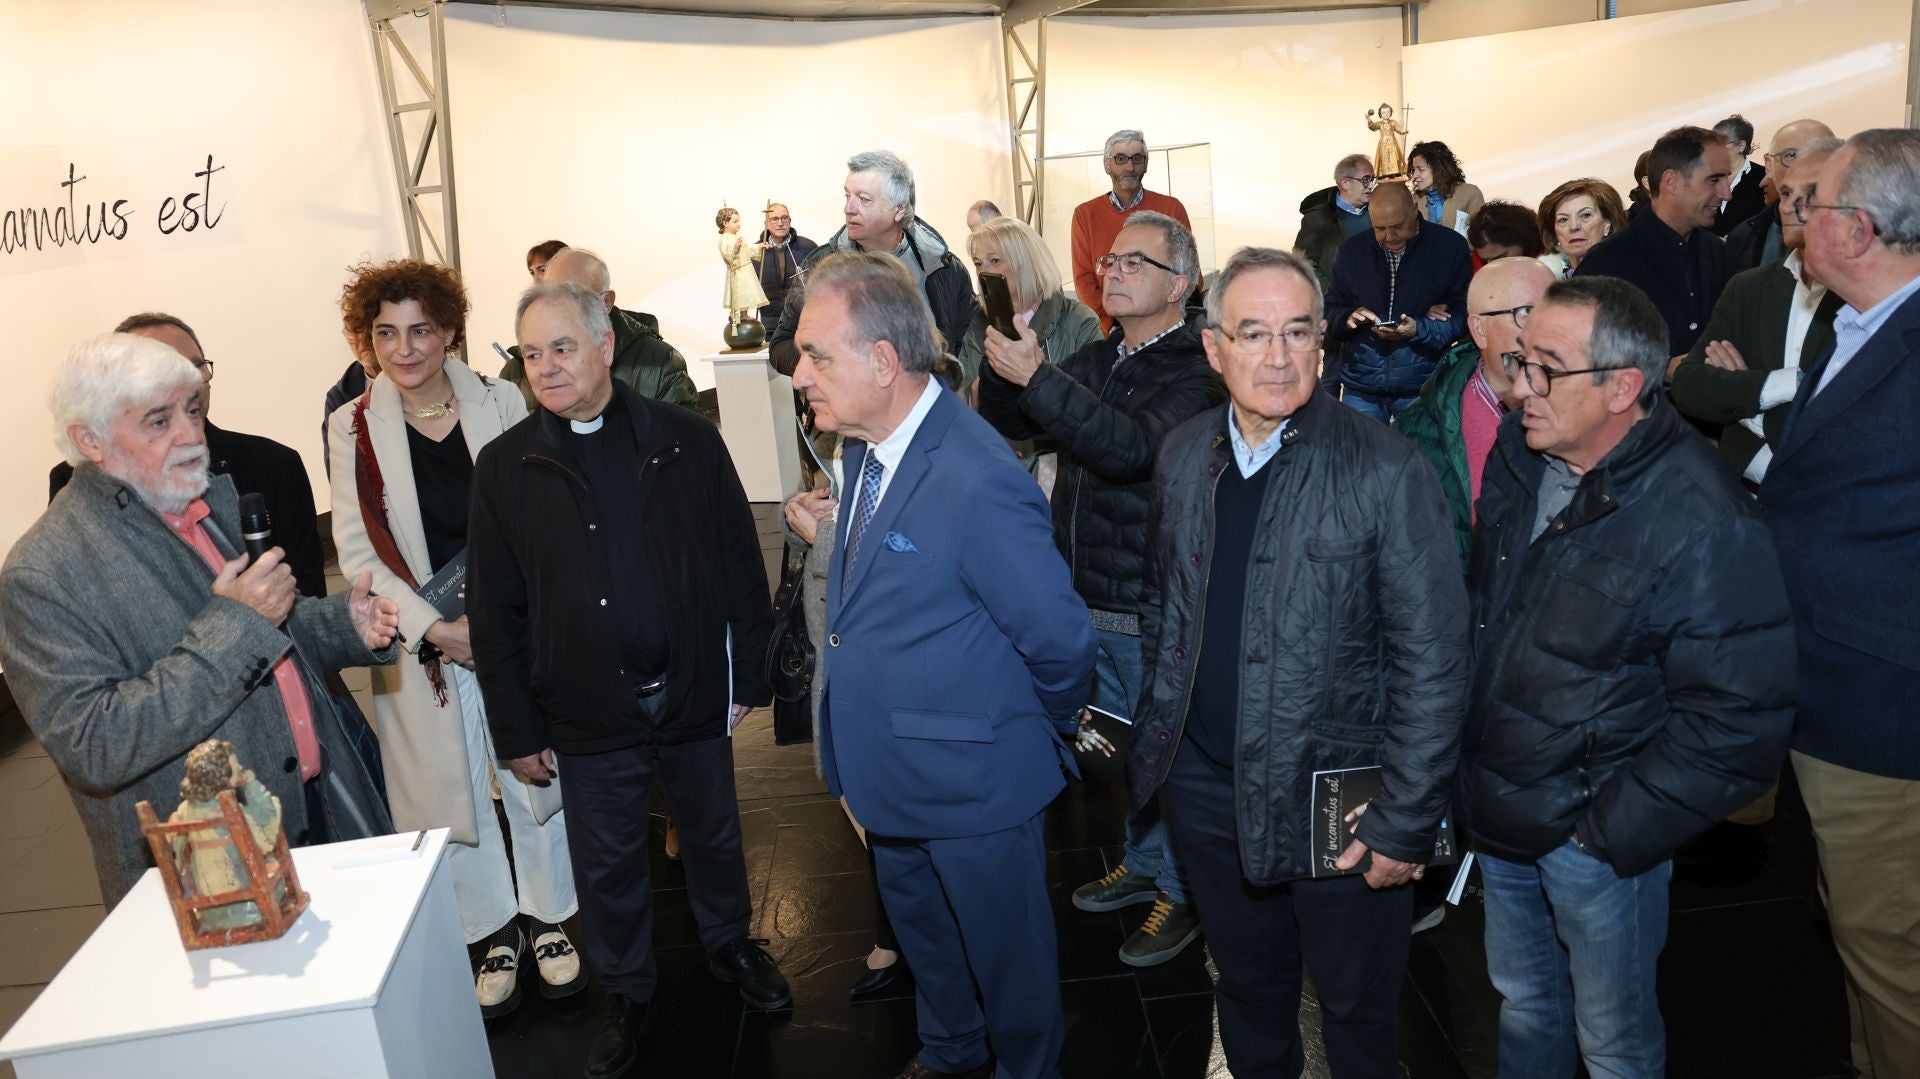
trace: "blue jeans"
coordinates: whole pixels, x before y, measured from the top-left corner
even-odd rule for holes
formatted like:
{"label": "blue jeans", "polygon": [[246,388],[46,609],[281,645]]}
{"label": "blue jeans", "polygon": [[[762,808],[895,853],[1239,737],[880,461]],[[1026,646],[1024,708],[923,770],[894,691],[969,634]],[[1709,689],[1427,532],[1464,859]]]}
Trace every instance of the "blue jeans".
{"label": "blue jeans", "polygon": [[[1133,875],[1153,879],[1171,902],[1183,904],[1188,902],[1184,876],[1171,848],[1157,799],[1127,821],[1127,839],[1121,860]],[[1099,643],[1091,704],[1101,709],[1131,719],[1141,694],[1142,672],[1141,638],[1109,630],[1096,630]]]}
{"label": "blue jeans", "polygon": [[1375,395],[1361,392],[1348,387],[1344,399],[1345,403],[1357,411],[1385,423],[1391,423],[1392,419],[1416,401],[1417,395],[1395,397]]}
{"label": "blue jeans", "polygon": [[1486,904],[1485,944],[1490,978],[1503,999],[1499,1022],[1499,1075],[1529,1079],[1572,1079],[1577,1060],[1584,1060],[1592,1079],[1661,1079],[1665,1073],[1664,1027],[1655,992],[1656,965],[1667,936],[1671,861],[1624,880],[1607,864],[1580,851],[1570,841],[1530,865],[1479,854]]}

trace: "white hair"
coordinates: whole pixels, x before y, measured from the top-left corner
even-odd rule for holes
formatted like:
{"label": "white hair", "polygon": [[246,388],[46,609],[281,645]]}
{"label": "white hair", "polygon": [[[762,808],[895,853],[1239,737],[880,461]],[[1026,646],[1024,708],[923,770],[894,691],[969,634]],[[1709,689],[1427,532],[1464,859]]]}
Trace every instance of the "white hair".
{"label": "white hair", "polygon": [[847,161],[848,174],[872,173],[882,177],[884,192],[890,207],[904,209],[909,220],[916,214],[916,191],[913,173],[905,161],[889,151],[880,150],[857,153]]}
{"label": "white hair", "polygon": [[601,295],[573,282],[546,281],[531,287],[522,294],[517,306],[515,318],[516,336],[527,312],[534,305],[548,299],[562,300],[572,304],[586,334],[597,345],[612,330],[610,316]]}
{"label": "white hair", "polygon": [[1147,145],[1147,141],[1144,135],[1138,130],[1124,129],[1113,133],[1106,141],[1103,156],[1111,157],[1115,146],[1122,143],[1131,142],[1140,142],[1144,149]]}
{"label": "white hair", "polygon": [[551,280],[557,271],[565,277],[567,268],[577,263],[584,280],[576,282],[596,294],[608,292],[611,288],[610,271],[605,261],[589,250],[570,246],[556,253],[547,264],[547,279]]}
{"label": "white hair", "polygon": [[204,380],[192,362],[173,348],[154,339],[127,333],[113,333],[96,336],[78,344],[55,372],[48,395],[48,405],[53,420],[55,448],[75,467],[87,460],[68,435],[68,428],[77,423],[107,440],[112,420],[129,406],[145,406],[168,392],[199,388]]}

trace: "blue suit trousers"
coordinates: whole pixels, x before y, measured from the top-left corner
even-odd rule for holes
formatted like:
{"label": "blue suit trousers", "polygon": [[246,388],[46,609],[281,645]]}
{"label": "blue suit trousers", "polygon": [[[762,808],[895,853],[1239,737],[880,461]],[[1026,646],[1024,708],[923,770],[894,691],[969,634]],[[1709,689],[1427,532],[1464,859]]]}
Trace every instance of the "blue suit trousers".
{"label": "blue suit trousers", "polygon": [[884,906],[917,982],[917,1012],[922,1060],[936,1070],[958,1072],[981,1066],[992,1050],[997,1056],[997,1079],[1055,1079],[1064,1042],[1064,1014],[1060,994],[1055,925],[1046,887],[1043,812],[1012,828],[985,835],[916,840],[870,836]]}

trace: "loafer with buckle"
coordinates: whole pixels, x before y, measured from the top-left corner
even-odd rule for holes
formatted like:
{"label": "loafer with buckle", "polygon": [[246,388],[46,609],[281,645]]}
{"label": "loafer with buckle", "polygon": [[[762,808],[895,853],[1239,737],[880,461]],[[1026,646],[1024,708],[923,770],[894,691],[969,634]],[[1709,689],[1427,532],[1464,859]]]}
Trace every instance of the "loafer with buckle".
{"label": "loafer with buckle", "polygon": [[752,1007],[768,1010],[784,1007],[792,1003],[792,993],[788,983],[775,962],[753,938],[741,937],[709,955],[709,969],[717,978],[735,985],[744,1000]]}
{"label": "loafer with buckle", "polygon": [[489,948],[476,975],[476,995],[483,1018],[491,1019],[509,1014],[519,1006],[523,995],[518,979],[520,961],[528,946],[526,935],[515,925],[512,940],[506,943],[496,943]]}
{"label": "loafer with buckle", "polygon": [[606,1015],[602,1027],[590,1045],[584,1074],[589,1079],[615,1079],[626,1074],[638,1060],[642,1041],[650,1031],[653,1023],[653,1011],[649,1002],[639,1002],[617,992],[608,994]]}
{"label": "loafer with buckle", "polygon": [[1130,905],[1154,901],[1158,893],[1156,880],[1133,874],[1123,862],[1100,879],[1081,886],[1072,894],[1072,903],[1078,909],[1089,912],[1104,912],[1120,909]]}
{"label": "loafer with buckle", "polygon": [[532,948],[540,978],[539,991],[546,999],[559,999],[571,996],[583,990],[587,983],[580,957],[562,928],[556,925],[537,925]]}

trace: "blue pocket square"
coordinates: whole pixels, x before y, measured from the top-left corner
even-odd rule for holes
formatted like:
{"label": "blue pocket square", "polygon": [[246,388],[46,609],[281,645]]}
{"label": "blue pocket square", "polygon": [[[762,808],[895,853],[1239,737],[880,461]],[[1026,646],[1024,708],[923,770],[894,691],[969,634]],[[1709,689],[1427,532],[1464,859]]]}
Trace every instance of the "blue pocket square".
{"label": "blue pocket square", "polygon": [[898,553],[919,553],[918,549],[907,537],[896,531],[889,531],[884,538],[884,544],[888,550]]}

